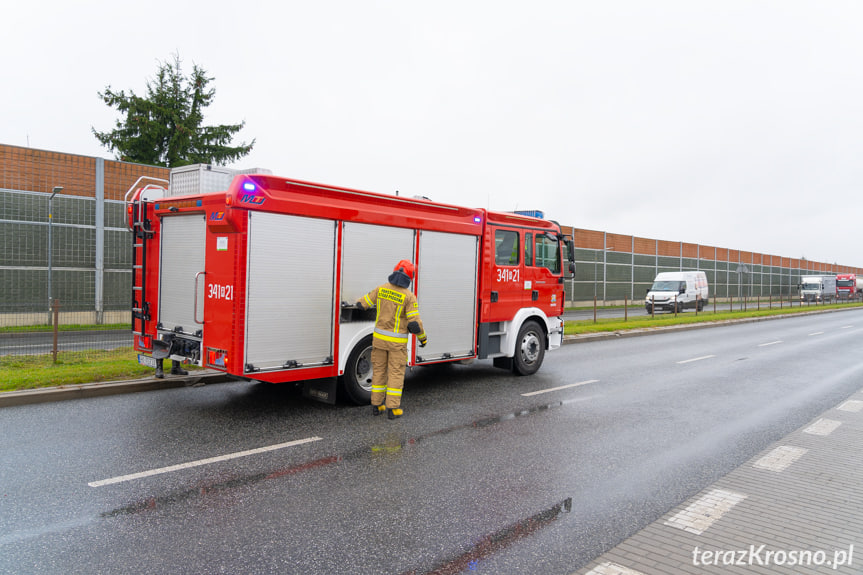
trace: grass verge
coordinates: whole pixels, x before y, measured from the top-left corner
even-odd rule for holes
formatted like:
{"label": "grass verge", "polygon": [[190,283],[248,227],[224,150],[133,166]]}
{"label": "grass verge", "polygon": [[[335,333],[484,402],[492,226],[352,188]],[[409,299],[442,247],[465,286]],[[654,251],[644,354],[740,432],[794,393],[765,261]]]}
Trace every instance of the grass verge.
{"label": "grass verge", "polygon": [[0,356],[0,392],[61,386],[96,382],[115,381],[145,377],[153,374],[153,369],[138,364],[136,352],[130,348],[113,350],[92,350],[85,352],[59,352],[56,365],[51,355],[27,356]]}
{"label": "grass verge", "polygon": [[694,311],[689,311],[675,315],[670,313],[658,314],[654,317],[648,316],[634,316],[625,321],[621,318],[598,318],[595,324],[593,320],[567,321],[565,325],[565,335],[571,335],[622,331],[709,322],[780,316],[810,312],[847,309],[863,307],[863,303],[844,303],[827,305],[795,307],[790,307],[744,311],[722,312],[703,311],[696,315]]}

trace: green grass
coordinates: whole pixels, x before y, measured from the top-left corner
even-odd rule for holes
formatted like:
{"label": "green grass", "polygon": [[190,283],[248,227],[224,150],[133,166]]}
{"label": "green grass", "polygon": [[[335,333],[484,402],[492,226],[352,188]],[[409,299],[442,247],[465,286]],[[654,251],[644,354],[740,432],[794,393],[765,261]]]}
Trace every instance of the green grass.
{"label": "green grass", "polygon": [[696,315],[694,311],[687,311],[676,315],[669,313],[656,314],[655,317],[641,315],[630,317],[627,322],[622,318],[600,318],[594,323],[593,319],[576,321],[567,321],[565,325],[565,335],[571,335],[657,328],[673,325],[677,325],[778,316],[836,309],[846,309],[863,307],[863,303],[849,303],[825,305],[799,306],[791,307],[785,306],[781,309],[774,304],[773,309],[767,309],[762,302],[762,310],[750,309],[746,311],[720,311],[715,313],[707,310],[700,312]]}
{"label": "green grass", "polygon": [[9,391],[71,385],[95,382],[114,381],[144,377],[153,374],[154,370],[137,364],[137,352],[129,348],[109,351],[93,350],[85,352],[59,352],[56,365],[51,354],[35,356],[0,356],[0,391]]}

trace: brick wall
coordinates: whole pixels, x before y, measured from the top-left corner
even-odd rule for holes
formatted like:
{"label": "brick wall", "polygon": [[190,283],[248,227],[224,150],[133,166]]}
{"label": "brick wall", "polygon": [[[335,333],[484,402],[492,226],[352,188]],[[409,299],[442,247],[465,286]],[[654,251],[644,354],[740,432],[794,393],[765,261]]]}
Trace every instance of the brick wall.
{"label": "brick wall", "polygon": [[[62,186],[64,195],[94,197],[96,186],[96,170],[97,158],[0,144],[0,188],[23,191],[50,193],[55,186]],[[104,159],[104,182],[105,200],[123,200],[125,194],[140,176],[146,176],[168,180],[169,169]]]}

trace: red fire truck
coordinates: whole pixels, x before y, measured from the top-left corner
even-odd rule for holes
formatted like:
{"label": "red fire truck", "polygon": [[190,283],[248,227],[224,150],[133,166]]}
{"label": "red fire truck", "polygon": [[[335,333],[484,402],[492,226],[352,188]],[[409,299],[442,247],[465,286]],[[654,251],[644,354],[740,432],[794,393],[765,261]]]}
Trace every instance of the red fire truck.
{"label": "red fire truck", "polygon": [[409,342],[409,366],[490,358],[498,366],[526,376],[539,370],[546,350],[560,347],[563,335],[564,269],[573,269],[571,240],[564,237],[558,223],[526,216],[460,207],[418,199],[355,190],[255,173],[238,173],[224,191],[172,195],[171,186],[135,184],[127,195],[129,224],[134,238],[132,329],[140,363],[156,367],[156,361],[171,359],[222,371],[236,378],[269,382],[302,382],[305,396],[334,404],[339,384],[348,401],[369,403],[371,382],[370,357],[374,316],[349,306],[385,280],[399,260],[408,259],[418,266],[414,288],[429,343],[421,349],[412,335]]}

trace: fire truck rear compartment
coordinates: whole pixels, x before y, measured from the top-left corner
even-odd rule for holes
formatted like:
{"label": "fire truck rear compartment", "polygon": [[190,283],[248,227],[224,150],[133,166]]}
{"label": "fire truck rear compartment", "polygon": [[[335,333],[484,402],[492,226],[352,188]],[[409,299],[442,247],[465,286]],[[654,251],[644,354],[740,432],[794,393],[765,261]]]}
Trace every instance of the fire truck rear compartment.
{"label": "fire truck rear compartment", "polygon": [[154,341],[154,350],[160,347],[160,354],[165,353],[173,359],[186,360],[197,364],[200,359],[200,344],[203,334],[204,285],[199,276],[205,269],[205,244],[206,220],[202,214],[189,214],[162,217],[161,258],[159,301],[159,322],[158,327],[161,343]]}

